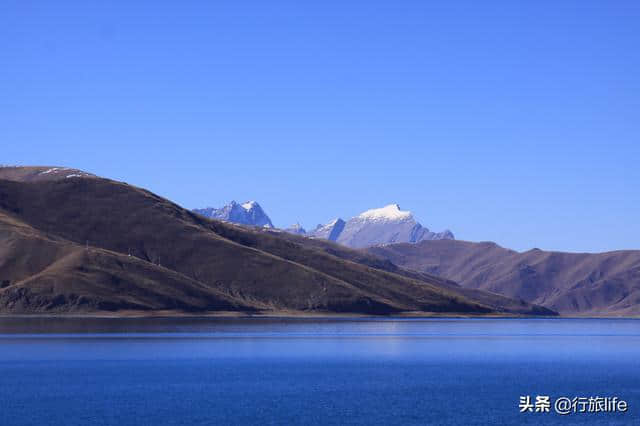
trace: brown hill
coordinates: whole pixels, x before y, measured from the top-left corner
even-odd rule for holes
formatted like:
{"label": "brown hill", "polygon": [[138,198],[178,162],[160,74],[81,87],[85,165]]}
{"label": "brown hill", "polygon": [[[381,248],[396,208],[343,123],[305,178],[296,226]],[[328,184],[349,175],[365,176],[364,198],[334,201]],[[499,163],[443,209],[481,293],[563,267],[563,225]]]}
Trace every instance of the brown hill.
{"label": "brown hill", "polygon": [[67,167],[45,167],[29,166],[21,167],[6,166],[4,167],[0,167],[0,179],[28,182],[33,182],[55,180],[77,177],[86,177],[84,178],[97,177],[94,175],[80,170]]}
{"label": "brown hill", "polygon": [[[521,299],[510,298],[490,291],[483,291],[470,288],[462,287],[452,280],[417,271],[399,267],[387,259],[359,250],[355,250],[339,244],[322,239],[310,238],[270,229],[260,229],[260,233],[273,234],[279,234],[279,240],[289,240],[301,245],[308,249],[312,249],[310,259],[317,261],[324,257],[318,255],[318,251],[346,260],[422,282],[429,283],[441,288],[445,288],[460,294],[470,299],[487,306],[494,310],[501,312],[521,312],[526,303]],[[541,314],[549,314],[550,310],[545,313],[540,311]],[[322,264],[317,267],[323,268]]]}
{"label": "brown hill", "polygon": [[0,184],[0,275],[0,312],[93,312],[103,310],[262,311],[335,312],[383,314],[411,311],[479,314],[497,312],[553,314],[547,310],[487,293],[471,293],[445,281],[399,270],[395,271],[368,266],[360,257],[374,263],[379,260],[340,248],[311,244],[309,239],[292,239],[262,231],[205,219],[147,191],[129,185],[100,178],[62,175],[56,179],[36,179],[44,169],[31,168],[28,174],[0,170]]}
{"label": "brown hill", "polygon": [[490,291],[544,306],[564,314],[597,315],[640,315],[640,251],[617,251],[597,254],[579,253],[548,252],[536,249],[520,253],[488,242],[478,243],[462,241],[445,240],[422,242],[418,244],[397,244],[371,248],[367,252],[381,257],[401,266],[426,273],[438,275],[455,281],[465,287]]}
{"label": "brown hill", "polygon": [[89,249],[54,236],[44,234],[6,214],[0,213],[0,307],[0,312],[6,313],[113,310],[118,309],[145,310],[224,310],[229,311],[242,310],[249,311],[256,310],[255,306],[237,300],[215,289],[205,287],[200,283],[180,274],[134,257],[93,247]]}

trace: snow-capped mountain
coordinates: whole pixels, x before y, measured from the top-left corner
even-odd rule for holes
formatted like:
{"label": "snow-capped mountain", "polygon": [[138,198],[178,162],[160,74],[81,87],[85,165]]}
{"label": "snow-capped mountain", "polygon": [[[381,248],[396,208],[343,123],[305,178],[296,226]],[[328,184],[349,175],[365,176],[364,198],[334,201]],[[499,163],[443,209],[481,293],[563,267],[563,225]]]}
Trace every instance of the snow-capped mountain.
{"label": "snow-capped mountain", "polygon": [[434,233],[416,221],[411,212],[401,210],[397,204],[391,204],[381,208],[368,210],[345,222],[340,219],[335,220],[315,230],[311,235],[318,238],[325,238],[353,248],[360,248],[393,243],[414,243],[424,240],[447,239],[454,239],[454,235],[448,230],[438,233]]}
{"label": "snow-capped mountain", "polygon": [[[319,225],[314,229],[308,232],[298,223],[282,230],[289,233],[314,238],[326,239],[354,248],[361,248],[394,243],[415,243],[425,240],[455,239],[453,234],[448,230],[437,233],[431,231],[417,222],[410,211],[401,210],[397,204],[391,204],[381,208],[370,209],[347,221],[337,218],[324,225]],[[270,219],[257,202],[251,201],[240,204],[233,201],[221,208],[214,208],[194,209],[193,211],[207,217],[239,224],[270,228],[274,228]]]}
{"label": "snow-capped mountain", "polygon": [[332,241],[336,241],[343,230],[345,225],[345,221],[339,218],[337,218],[324,225],[319,224],[313,231],[309,233],[309,236],[326,239]]}
{"label": "snow-capped mountain", "polygon": [[210,218],[239,224],[256,226],[270,228],[274,227],[270,219],[258,203],[254,201],[250,201],[240,204],[235,201],[231,201],[230,203],[221,208],[216,209],[211,207],[200,209],[193,209],[194,212]]}

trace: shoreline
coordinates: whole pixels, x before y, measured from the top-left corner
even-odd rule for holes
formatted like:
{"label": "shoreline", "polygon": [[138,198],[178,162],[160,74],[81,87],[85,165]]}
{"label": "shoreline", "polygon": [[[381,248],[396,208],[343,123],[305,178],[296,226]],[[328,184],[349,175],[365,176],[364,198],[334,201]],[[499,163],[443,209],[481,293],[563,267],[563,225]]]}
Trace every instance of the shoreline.
{"label": "shoreline", "polygon": [[333,313],[329,312],[307,313],[284,311],[279,311],[259,313],[252,313],[229,311],[217,311],[196,313],[190,312],[164,311],[147,312],[143,311],[124,311],[116,313],[27,313],[23,314],[7,313],[0,313],[0,319],[11,319],[42,318],[49,319],[54,318],[77,319],[297,319],[301,320],[342,319],[357,319],[382,320],[405,319],[640,319],[640,316],[592,315],[549,316],[545,315],[520,315],[509,313],[502,314],[498,313],[486,314],[443,313],[408,312],[391,315],[375,315],[352,313]]}

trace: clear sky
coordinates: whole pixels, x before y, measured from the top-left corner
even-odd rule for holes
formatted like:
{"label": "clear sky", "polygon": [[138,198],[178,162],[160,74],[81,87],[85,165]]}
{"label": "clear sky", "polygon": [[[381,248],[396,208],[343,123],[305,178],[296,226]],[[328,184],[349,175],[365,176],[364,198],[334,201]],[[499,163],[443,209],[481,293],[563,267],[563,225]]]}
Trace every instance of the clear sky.
{"label": "clear sky", "polygon": [[640,1],[625,1],[476,1],[277,1],[42,1],[4,0],[0,5],[0,164],[67,165],[141,186],[188,207],[219,206],[231,200],[258,200],[278,227],[298,221],[307,228],[339,216],[347,218],[364,210],[396,202],[433,231],[450,228],[460,240],[491,240],[519,250],[532,248],[595,251],[640,247]]}

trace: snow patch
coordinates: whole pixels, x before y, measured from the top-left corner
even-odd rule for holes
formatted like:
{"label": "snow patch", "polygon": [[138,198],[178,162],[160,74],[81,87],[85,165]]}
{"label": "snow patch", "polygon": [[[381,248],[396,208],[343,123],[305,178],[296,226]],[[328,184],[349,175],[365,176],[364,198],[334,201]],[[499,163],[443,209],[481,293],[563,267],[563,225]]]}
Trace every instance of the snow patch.
{"label": "snow patch", "polygon": [[358,217],[362,219],[372,220],[379,221],[398,221],[408,219],[412,217],[411,211],[401,211],[399,204],[391,204],[384,207],[375,209],[371,209],[361,213]]}
{"label": "snow patch", "polygon": [[60,169],[58,168],[51,168],[44,171],[40,172],[40,174],[48,174],[56,171]]}
{"label": "snow patch", "polygon": [[59,171],[71,170],[70,168],[66,167],[56,167],[45,170],[39,173],[40,175],[58,172]]}
{"label": "snow patch", "polygon": [[241,206],[247,211],[251,209],[255,206],[256,202],[254,201],[250,201],[243,203]]}

